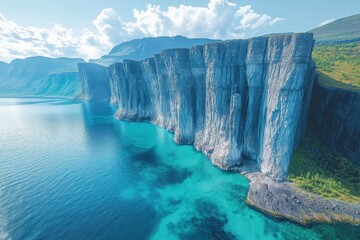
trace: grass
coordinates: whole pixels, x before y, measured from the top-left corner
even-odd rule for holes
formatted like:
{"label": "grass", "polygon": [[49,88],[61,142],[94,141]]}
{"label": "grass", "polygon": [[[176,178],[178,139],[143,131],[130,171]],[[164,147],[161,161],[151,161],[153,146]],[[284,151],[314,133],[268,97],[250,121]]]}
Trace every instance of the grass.
{"label": "grass", "polygon": [[344,88],[349,90],[353,90],[360,91],[360,42],[357,43],[339,44],[319,45],[315,46],[312,56],[316,64],[319,75],[319,80],[320,84],[333,87],[340,88]]}
{"label": "grass", "polygon": [[302,189],[322,196],[329,199],[336,199],[348,202],[360,202],[360,167],[355,165],[349,160],[343,157],[334,154],[312,134],[307,134],[302,143],[293,155],[290,166],[289,179],[293,181],[295,185]]}

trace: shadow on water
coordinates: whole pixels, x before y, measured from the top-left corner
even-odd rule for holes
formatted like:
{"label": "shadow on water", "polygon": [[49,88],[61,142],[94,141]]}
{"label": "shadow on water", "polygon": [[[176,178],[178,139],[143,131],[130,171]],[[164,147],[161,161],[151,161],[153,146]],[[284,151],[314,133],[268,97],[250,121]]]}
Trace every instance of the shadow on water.
{"label": "shadow on water", "polygon": [[132,145],[128,145],[127,147],[126,145],[127,150],[131,155],[128,160],[133,162],[135,161],[141,164],[144,164],[152,166],[159,163],[159,157],[156,151],[156,146],[152,147],[153,148],[143,150],[143,149]]}
{"label": "shadow on water", "polygon": [[83,118],[83,123],[87,141],[90,149],[97,149],[105,144],[109,144],[112,146],[118,146],[119,149],[122,145],[121,140],[120,142],[121,137],[117,128],[114,121],[114,109],[109,105],[105,103],[82,102],[81,106]]}
{"label": "shadow on water", "polygon": [[114,110],[114,109],[111,105],[101,102],[81,102],[82,111],[83,117],[86,121],[86,123],[90,123],[90,124],[94,122],[93,120],[95,117],[95,119],[99,117],[112,118],[113,118]]}

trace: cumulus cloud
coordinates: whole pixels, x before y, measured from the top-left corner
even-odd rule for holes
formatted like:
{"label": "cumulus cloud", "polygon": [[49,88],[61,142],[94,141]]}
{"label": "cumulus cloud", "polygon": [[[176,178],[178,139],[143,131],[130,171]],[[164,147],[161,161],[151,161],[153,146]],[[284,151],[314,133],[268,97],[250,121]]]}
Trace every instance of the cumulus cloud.
{"label": "cumulus cloud", "polygon": [[228,39],[229,38],[237,38],[246,36],[246,31],[264,27],[271,26],[286,19],[282,18],[273,18],[265,14],[255,12],[250,5],[239,7],[234,3],[224,0],[210,0],[207,7],[196,7],[181,5],[178,7],[170,7],[163,12],[159,6],[155,5],[147,5],[146,10],[140,10],[134,9],[133,14],[136,21],[125,23],[128,33],[137,33],[146,36],[177,35],[184,35],[190,37],[202,37]]}
{"label": "cumulus cloud", "polygon": [[58,24],[54,24],[53,27],[49,29],[32,27],[23,27],[7,19],[0,13],[0,41],[1,45],[0,52],[0,56],[2,60],[8,61],[14,58],[21,58],[31,56],[37,56],[37,55],[58,57],[66,55],[69,55],[73,56],[77,54],[76,47],[77,47],[78,41],[71,29],[67,29]]}
{"label": "cumulus cloud", "polygon": [[323,26],[336,20],[334,19],[329,19],[327,20],[326,20],[320,23],[318,26],[319,27]]}
{"label": "cumulus cloud", "polygon": [[208,5],[203,7],[195,7],[187,5],[181,5],[177,7],[171,6],[164,10],[158,5],[147,5],[144,10],[133,9],[133,20],[129,21],[122,20],[118,13],[111,8],[103,9],[93,22],[94,30],[83,29],[81,34],[76,35],[73,31],[58,24],[54,24],[52,28],[48,29],[32,27],[23,27],[7,19],[0,13],[0,41],[2,48],[0,48],[0,58],[7,61],[14,58],[21,58],[36,55],[40,55],[53,57],[64,56],[70,57],[97,58],[107,53],[114,45],[127,40],[148,36],[166,36],[183,35],[189,37],[202,37],[224,39],[249,37],[262,28],[270,27],[286,19],[278,17],[274,18],[266,14],[256,12],[251,5],[239,6],[232,2],[225,0],[209,0]]}

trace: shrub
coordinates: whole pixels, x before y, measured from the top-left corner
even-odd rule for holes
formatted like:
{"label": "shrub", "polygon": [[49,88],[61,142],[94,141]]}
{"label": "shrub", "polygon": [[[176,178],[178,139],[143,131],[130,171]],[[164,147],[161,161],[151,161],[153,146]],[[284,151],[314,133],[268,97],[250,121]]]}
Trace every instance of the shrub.
{"label": "shrub", "polygon": [[299,147],[294,154],[291,161],[289,175],[289,179],[293,181],[300,188],[313,193],[318,194],[324,197],[332,199],[337,199],[350,202],[360,202],[360,167],[353,164],[350,160],[332,153],[325,145],[321,143],[315,135],[308,133]]}

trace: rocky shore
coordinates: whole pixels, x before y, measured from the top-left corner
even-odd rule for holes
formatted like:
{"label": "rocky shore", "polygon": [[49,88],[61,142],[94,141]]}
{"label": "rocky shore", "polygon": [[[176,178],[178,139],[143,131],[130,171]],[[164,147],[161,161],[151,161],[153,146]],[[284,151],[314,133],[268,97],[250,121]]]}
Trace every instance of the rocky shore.
{"label": "rocky shore", "polygon": [[249,206],[273,217],[281,219],[286,219],[303,225],[307,225],[313,223],[328,222],[326,223],[345,222],[360,225],[360,203],[354,204],[344,202],[336,200],[330,200],[314,194],[299,189],[290,182],[277,182],[266,176],[257,172],[242,173],[250,180],[250,185],[246,200],[246,202]]}

